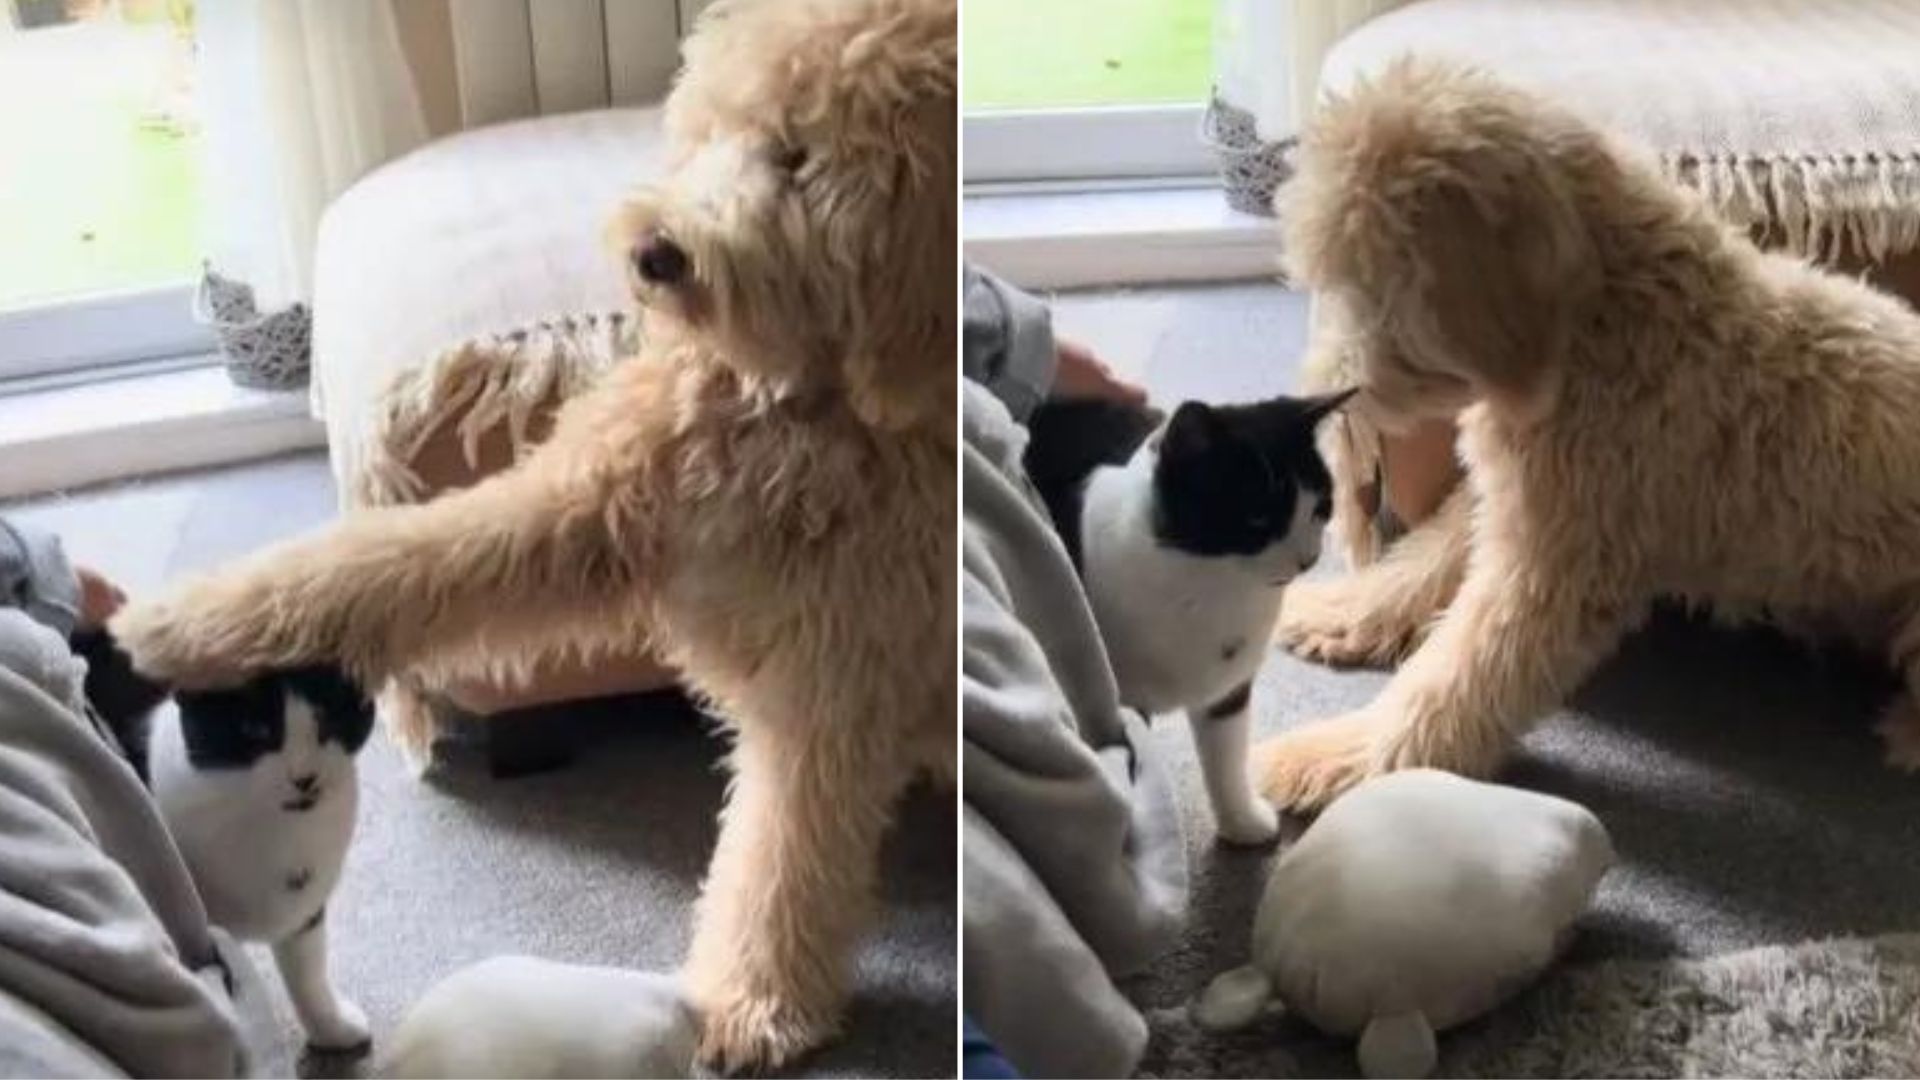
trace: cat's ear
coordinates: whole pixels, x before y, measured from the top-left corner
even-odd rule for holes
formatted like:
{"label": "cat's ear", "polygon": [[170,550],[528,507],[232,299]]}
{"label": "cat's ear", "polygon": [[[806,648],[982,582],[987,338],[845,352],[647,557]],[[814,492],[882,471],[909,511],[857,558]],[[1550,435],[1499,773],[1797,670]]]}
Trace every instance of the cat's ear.
{"label": "cat's ear", "polygon": [[1201,402],[1187,401],[1178,406],[1168,423],[1161,439],[1159,453],[1162,460],[1203,459],[1218,448],[1220,437],[1220,425],[1218,415],[1212,408]]}
{"label": "cat's ear", "polygon": [[337,667],[316,664],[287,674],[296,691],[320,709],[329,734],[338,739],[349,754],[357,753],[370,735],[374,719],[374,706],[359,685]]}
{"label": "cat's ear", "polygon": [[1333,393],[1301,399],[1302,411],[1302,419],[1310,426],[1315,426],[1326,417],[1339,409],[1359,391],[1355,387]]}

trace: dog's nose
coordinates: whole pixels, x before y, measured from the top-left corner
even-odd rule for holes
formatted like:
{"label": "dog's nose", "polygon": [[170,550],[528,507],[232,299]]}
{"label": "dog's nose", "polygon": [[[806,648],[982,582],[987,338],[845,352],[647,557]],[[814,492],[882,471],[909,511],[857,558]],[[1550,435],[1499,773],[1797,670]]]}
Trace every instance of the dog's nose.
{"label": "dog's nose", "polygon": [[689,261],[684,250],[672,240],[658,234],[654,234],[645,239],[633,256],[637,272],[642,280],[659,285],[672,285],[680,283],[687,274]]}
{"label": "dog's nose", "polygon": [[292,784],[301,794],[311,794],[318,785],[318,777],[314,773],[292,777]]}

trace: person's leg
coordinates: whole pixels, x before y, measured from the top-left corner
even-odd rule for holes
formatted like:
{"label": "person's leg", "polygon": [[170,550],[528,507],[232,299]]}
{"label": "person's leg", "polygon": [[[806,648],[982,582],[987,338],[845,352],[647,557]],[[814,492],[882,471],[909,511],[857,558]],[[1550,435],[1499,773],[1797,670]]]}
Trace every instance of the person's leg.
{"label": "person's leg", "polygon": [[[263,1047],[244,1036],[240,1016],[258,1036],[267,1030],[263,1000],[230,1001],[209,969],[247,963],[239,953],[221,955],[195,889],[145,788],[103,731],[85,715],[80,667],[60,635],[15,609],[0,609],[0,998],[24,1007],[0,1010],[0,1043],[16,1050],[22,1043],[4,1029],[24,1017],[41,1016],[64,1044],[76,1044],[133,1075],[231,1075]],[[44,1061],[24,1075],[68,1075],[55,1061]]]}
{"label": "person's leg", "polygon": [[1168,769],[1142,719],[1123,707],[1082,586],[1019,462],[1023,438],[1004,408],[976,385],[968,384],[965,417],[962,607],[962,752],[964,757],[963,882],[965,1009],[1003,1055],[1028,1075],[1130,1075],[1146,1042],[1146,1024],[1112,979],[1141,969],[1174,942],[1182,924],[1188,885],[1177,798]]}

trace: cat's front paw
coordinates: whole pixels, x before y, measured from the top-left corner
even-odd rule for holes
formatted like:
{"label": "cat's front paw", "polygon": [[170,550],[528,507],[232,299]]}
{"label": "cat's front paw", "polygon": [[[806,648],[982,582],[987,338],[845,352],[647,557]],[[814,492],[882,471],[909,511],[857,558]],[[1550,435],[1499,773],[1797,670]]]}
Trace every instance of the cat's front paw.
{"label": "cat's front paw", "polygon": [[1227,811],[1216,811],[1216,831],[1219,839],[1226,844],[1237,846],[1263,846],[1275,840],[1280,832],[1279,815],[1275,807],[1255,797],[1250,797],[1246,806]]}
{"label": "cat's front paw", "polygon": [[308,1048],[314,1052],[328,1054],[363,1054],[371,1048],[371,1029],[365,1013],[352,1001],[338,995],[330,1015],[311,1019],[306,1025]]}
{"label": "cat's front paw", "polygon": [[762,1072],[781,1067],[834,1034],[833,1022],[814,1011],[804,1009],[771,995],[727,997],[699,1009],[701,1030],[697,1051],[698,1063],[717,1073],[729,1075]]}
{"label": "cat's front paw", "polygon": [[1293,654],[1327,665],[1349,667],[1380,667],[1393,665],[1411,651],[1423,633],[1425,624],[1417,619],[1403,617],[1368,596],[1369,587],[1361,576],[1354,576],[1326,581],[1302,581],[1291,584],[1285,592],[1274,639]]}

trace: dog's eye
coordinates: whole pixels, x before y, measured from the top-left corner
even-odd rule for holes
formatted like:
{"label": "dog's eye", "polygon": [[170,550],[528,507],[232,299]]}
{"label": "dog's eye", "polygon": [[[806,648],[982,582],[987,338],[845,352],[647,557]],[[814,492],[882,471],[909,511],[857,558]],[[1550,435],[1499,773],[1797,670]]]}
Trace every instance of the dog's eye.
{"label": "dog's eye", "polygon": [[798,173],[808,162],[809,154],[805,146],[782,146],[775,149],[773,157],[774,162],[779,169],[790,174]]}

